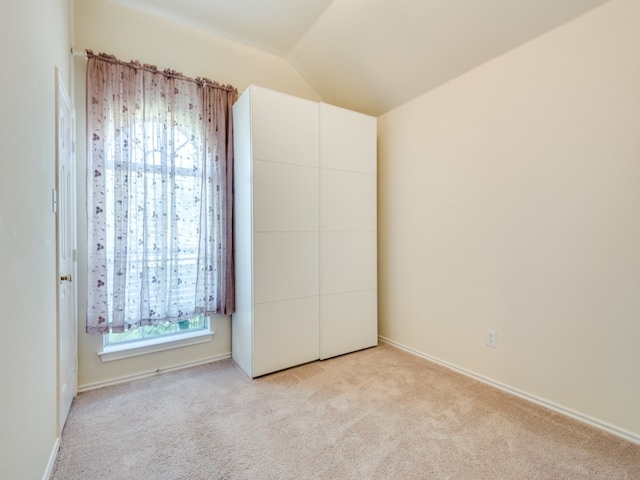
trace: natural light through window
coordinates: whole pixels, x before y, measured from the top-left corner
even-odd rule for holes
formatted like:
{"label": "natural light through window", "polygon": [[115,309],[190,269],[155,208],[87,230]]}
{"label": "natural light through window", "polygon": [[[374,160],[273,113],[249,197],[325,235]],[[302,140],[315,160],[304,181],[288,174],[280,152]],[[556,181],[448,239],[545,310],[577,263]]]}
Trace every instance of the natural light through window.
{"label": "natural light through window", "polygon": [[[164,203],[171,195],[175,200],[173,214],[182,219],[197,217],[200,211],[193,211],[193,203],[182,197],[190,194],[201,180],[196,163],[196,155],[194,146],[189,140],[189,135],[175,129],[172,153],[175,160],[173,176],[174,182],[163,182],[166,168],[162,151],[154,145],[159,133],[164,130],[162,125],[146,124],[144,128],[136,129],[139,135],[134,143],[134,154],[128,168],[130,173],[146,177],[146,183],[165,183],[166,189],[159,202]],[[183,345],[187,340],[192,344],[193,340],[211,336],[209,318],[201,314],[188,319],[176,322],[167,321],[128,329],[123,332],[111,333],[103,335],[103,351],[101,355],[104,361],[111,354],[116,353],[119,358]],[[185,221],[178,223],[178,232],[167,232],[169,237],[174,236],[179,237],[181,246],[178,257],[171,260],[178,263],[182,277],[180,281],[186,280],[195,282],[197,274],[198,238],[198,223]],[[140,279],[153,274],[153,269],[168,261],[164,251],[160,250],[153,244],[146,251],[145,265],[151,267],[146,275],[141,274]],[[113,161],[107,161],[106,175],[109,182],[113,182],[113,176],[123,174]],[[112,263],[118,260],[112,249],[108,249],[108,261]],[[107,206],[116,204],[111,192],[107,190]],[[107,226],[107,234],[114,235],[110,228],[114,225],[110,222]],[[116,158],[112,149],[108,154],[108,158]],[[130,288],[144,288],[140,285],[130,285]],[[114,217],[114,212],[107,211],[107,215]],[[139,271],[144,268],[140,261]]]}
{"label": "natural light through window", "polygon": [[[168,134],[162,124],[148,122],[136,129],[136,138],[132,145],[132,153],[126,164],[117,164],[112,160],[106,162],[106,176],[108,186],[115,183],[114,177],[125,175],[137,177],[137,188],[146,187],[145,201],[148,211],[139,206],[133,215],[150,217],[136,220],[137,229],[143,223],[158,229],[160,225],[166,225],[166,230],[162,234],[167,240],[164,246],[161,239],[145,238],[144,251],[135,258],[129,255],[127,289],[133,292],[139,292],[149,288],[146,283],[157,285],[162,281],[168,281],[161,276],[166,269],[171,268],[179,273],[179,279],[169,278],[175,283],[160,288],[170,288],[180,292],[174,310],[188,310],[192,300],[188,286],[195,283],[198,272],[199,225],[200,205],[193,202],[192,196],[197,192],[202,181],[202,169],[197,167],[199,162],[189,131],[172,130],[173,137],[169,143],[166,138]],[[107,237],[115,238],[121,202],[112,189],[107,188],[106,193],[107,218],[114,220],[107,222]],[[113,271],[117,271],[122,260],[114,251],[115,241],[107,244],[107,259]],[[139,318],[139,303],[127,303],[125,318]],[[157,335],[168,330],[168,326],[159,325],[158,328],[139,328],[135,330],[148,330],[150,335]],[[150,303],[148,308],[152,317],[162,315],[158,306]],[[109,276],[107,280],[107,291],[114,291],[114,276]],[[108,152],[108,159],[115,159],[115,141]],[[172,216],[176,218],[175,222],[158,220],[157,216]],[[170,163],[166,158],[167,154],[174,158]],[[142,339],[149,336],[145,333],[140,333]],[[112,312],[115,305],[109,305]],[[168,149],[163,145],[170,144]]]}
{"label": "natural light through window", "polygon": [[166,350],[170,348],[176,348],[210,341],[213,337],[214,333],[211,328],[209,316],[198,315],[190,319],[180,322],[166,322],[154,325],[143,326],[120,333],[111,333],[103,335],[103,349],[99,354],[103,362],[121,359]]}
{"label": "natural light through window", "polygon": [[161,337],[165,339],[174,339],[188,332],[209,331],[209,325],[208,318],[203,315],[198,315],[193,318],[180,322],[165,322],[160,324],[144,326],[119,333],[111,333],[104,335],[104,347],[127,344],[132,345],[144,340],[148,340],[157,339]]}
{"label": "natural light through window", "polygon": [[238,95],[236,88],[201,78],[193,79],[169,69],[163,70],[135,61],[127,63],[107,54],[96,55],[87,50],[87,258],[87,302],[86,333],[102,336],[102,351],[98,353],[104,361],[213,340],[212,326],[218,317],[233,314],[235,307],[233,228],[232,107]]}

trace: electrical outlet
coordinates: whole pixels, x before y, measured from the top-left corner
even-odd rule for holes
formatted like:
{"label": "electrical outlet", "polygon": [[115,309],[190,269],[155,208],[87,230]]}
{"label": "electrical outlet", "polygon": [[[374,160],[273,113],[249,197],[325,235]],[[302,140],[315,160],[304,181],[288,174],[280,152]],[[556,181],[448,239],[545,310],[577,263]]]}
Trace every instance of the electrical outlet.
{"label": "electrical outlet", "polygon": [[490,347],[495,348],[497,347],[497,331],[495,330],[487,329],[486,332],[486,345]]}

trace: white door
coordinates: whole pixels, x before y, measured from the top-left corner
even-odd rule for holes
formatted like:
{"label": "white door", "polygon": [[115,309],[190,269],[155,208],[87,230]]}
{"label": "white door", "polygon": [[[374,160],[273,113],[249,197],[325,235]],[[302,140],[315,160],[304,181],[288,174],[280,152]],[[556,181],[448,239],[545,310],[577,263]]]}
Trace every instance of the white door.
{"label": "white door", "polygon": [[58,368],[58,429],[61,434],[73,399],[77,390],[77,345],[76,280],[76,234],[75,179],[75,114],[67,91],[58,72],[57,77],[57,92],[56,101],[57,105],[56,144],[57,179],[56,184],[57,208],[58,306],[57,318]]}

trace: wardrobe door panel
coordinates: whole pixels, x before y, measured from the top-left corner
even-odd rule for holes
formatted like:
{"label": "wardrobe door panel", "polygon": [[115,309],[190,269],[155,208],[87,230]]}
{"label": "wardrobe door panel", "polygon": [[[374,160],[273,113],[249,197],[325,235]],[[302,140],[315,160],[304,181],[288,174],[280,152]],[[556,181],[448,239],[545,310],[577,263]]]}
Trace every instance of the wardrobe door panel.
{"label": "wardrobe door panel", "polygon": [[320,209],[322,231],[331,232],[339,231],[356,232],[360,231],[375,232],[377,228],[376,205],[376,177],[372,175],[322,169],[321,174],[320,187],[321,205]]}
{"label": "wardrobe door panel", "polygon": [[317,103],[261,88],[252,85],[251,89],[252,99],[252,117],[253,157],[257,160],[264,160],[283,163],[318,167],[318,107]]}
{"label": "wardrobe door panel", "polygon": [[320,358],[323,359],[377,345],[377,295],[375,290],[370,290],[334,295],[322,296],[320,308],[322,319],[320,333]]}
{"label": "wardrobe door panel", "polygon": [[321,167],[372,174],[376,174],[376,136],[377,122],[376,118],[330,105],[320,103],[320,123]]}
{"label": "wardrobe door panel", "polygon": [[320,303],[321,359],[350,352],[377,344],[377,189],[376,166],[376,118],[324,104],[320,104],[320,162],[321,298]]}
{"label": "wardrobe door panel", "polygon": [[314,168],[261,161],[254,161],[254,231],[259,232],[318,232],[318,213],[319,209],[318,188],[319,177],[318,170]]}
{"label": "wardrobe door panel", "polygon": [[318,296],[300,299],[255,305],[254,342],[254,360],[253,377],[258,376],[319,359]]}
{"label": "wardrobe door panel", "polygon": [[317,233],[256,233],[254,235],[254,300],[255,304],[306,297],[317,296],[319,287],[319,241]]}
{"label": "wardrobe door panel", "polygon": [[321,295],[325,295],[355,291],[376,289],[377,281],[376,233],[323,233],[321,237]]}

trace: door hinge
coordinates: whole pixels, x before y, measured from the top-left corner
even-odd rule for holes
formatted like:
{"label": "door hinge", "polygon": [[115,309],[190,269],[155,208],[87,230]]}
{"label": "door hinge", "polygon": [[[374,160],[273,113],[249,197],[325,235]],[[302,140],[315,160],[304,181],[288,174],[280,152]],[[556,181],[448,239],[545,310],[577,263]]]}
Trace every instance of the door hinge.
{"label": "door hinge", "polygon": [[54,189],[52,189],[52,210],[54,214],[57,214],[58,200],[57,191],[54,187]]}

